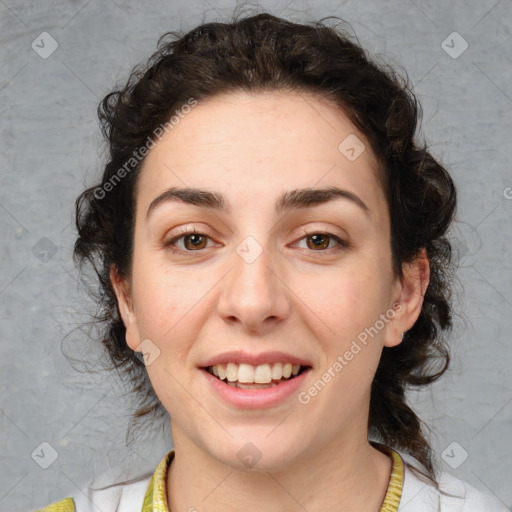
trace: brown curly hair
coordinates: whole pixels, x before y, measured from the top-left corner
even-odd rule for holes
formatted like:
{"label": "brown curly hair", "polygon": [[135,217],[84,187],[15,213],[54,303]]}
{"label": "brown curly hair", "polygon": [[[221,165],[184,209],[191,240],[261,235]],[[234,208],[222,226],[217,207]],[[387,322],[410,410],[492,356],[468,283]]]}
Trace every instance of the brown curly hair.
{"label": "brown curly hair", "polygon": [[[201,25],[185,34],[168,32],[159,39],[157,50],[144,66],[135,66],[125,85],[108,94],[99,105],[98,114],[109,151],[101,182],[85,190],[76,201],[76,223],[78,234],[74,249],[74,259],[80,266],[89,261],[99,278],[98,313],[95,319],[103,328],[100,340],[108,352],[111,366],[127,377],[141,404],[131,422],[152,413],[166,414],[152,387],[144,365],[125,342],[125,330],[109,275],[112,265],[123,278],[129,275],[132,253],[136,182],[143,162],[132,157],[168,119],[192,97],[197,101],[230,91],[282,90],[313,93],[340,106],[349,118],[367,137],[380,164],[380,179],[387,198],[391,225],[392,270],[397,277],[402,277],[402,264],[413,260],[424,247],[430,264],[430,280],[419,317],[398,346],[384,349],[372,384],[368,432],[387,444],[406,451],[423,464],[432,480],[436,482],[432,451],[419,418],[407,404],[405,394],[407,388],[427,386],[444,374],[450,359],[445,337],[452,326],[451,286],[452,272],[452,251],[446,233],[455,213],[456,191],[449,174],[415,138],[422,111],[408,82],[391,67],[370,57],[346,30],[327,26],[323,21],[300,25],[262,12],[251,17],[234,18],[228,23],[213,22]],[[122,167],[127,170],[113,187],[112,180]]]}

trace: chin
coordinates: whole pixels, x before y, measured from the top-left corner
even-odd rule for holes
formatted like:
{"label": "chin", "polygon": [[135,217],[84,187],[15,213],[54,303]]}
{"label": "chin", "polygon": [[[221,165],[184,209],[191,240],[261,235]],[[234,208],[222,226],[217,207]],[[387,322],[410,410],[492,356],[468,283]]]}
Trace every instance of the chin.
{"label": "chin", "polygon": [[235,470],[245,472],[263,472],[265,471],[276,472],[287,469],[296,455],[297,446],[301,446],[301,439],[294,440],[288,437],[288,442],[284,442],[284,437],[276,434],[273,440],[274,434],[268,435],[271,430],[266,429],[264,433],[260,433],[260,435],[250,435],[247,431],[245,436],[235,436],[235,439],[230,439],[229,448],[225,442],[221,453],[214,453],[218,450],[212,450],[212,453],[219,461]]}

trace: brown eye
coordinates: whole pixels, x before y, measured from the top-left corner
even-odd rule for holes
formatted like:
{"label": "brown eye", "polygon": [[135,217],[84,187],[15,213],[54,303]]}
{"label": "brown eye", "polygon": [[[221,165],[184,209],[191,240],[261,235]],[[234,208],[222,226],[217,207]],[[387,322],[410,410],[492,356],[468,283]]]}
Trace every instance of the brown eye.
{"label": "brown eye", "polygon": [[[184,245],[186,249],[192,250],[203,249],[206,245],[207,237],[203,235],[199,234],[189,234],[183,236],[184,240]],[[191,245],[187,244],[187,240],[190,241]]]}
{"label": "brown eye", "polygon": [[164,242],[164,246],[173,253],[180,255],[185,255],[192,252],[199,252],[200,250],[208,248],[208,241],[213,239],[207,235],[199,232],[184,232]]}
{"label": "brown eye", "polygon": [[336,251],[347,249],[351,247],[349,243],[334,234],[327,232],[309,232],[311,233],[304,232],[302,237],[299,241],[302,245],[305,241],[305,245],[304,249],[309,251],[316,252],[318,256],[331,255]]}
{"label": "brown eye", "polygon": [[[328,248],[330,241],[331,237],[326,234],[314,234],[306,237],[308,248],[315,250],[318,249],[322,250]],[[308,242],[311,240],[312,243]]]}

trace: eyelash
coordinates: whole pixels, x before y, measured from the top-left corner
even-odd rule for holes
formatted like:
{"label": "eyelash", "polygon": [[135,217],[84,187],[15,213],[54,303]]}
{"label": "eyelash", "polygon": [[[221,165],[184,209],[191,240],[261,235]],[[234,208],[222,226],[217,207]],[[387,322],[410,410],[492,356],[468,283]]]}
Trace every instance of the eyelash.
{"label": "eyelash", "polygon": [[[330,250],[341,250],[351,248],[350,244],[332,233],[320,231],[302,232],[302,237],[297,241],[301,241],[308,237],[315,235],[324,235],[337,242],[338,246],[316,251],[314,250],[309,250],[314,253],[317,253],[321,256],[326,256]],[[193,230],[188,230],[177,235],[163,244],[171,253],[183,255],[188,253],[201,252],[201,249],[194,251],[177,249],[173,246],[177,241],[184,237],[191,235],[198,235],[212,239],[207,234]]]}

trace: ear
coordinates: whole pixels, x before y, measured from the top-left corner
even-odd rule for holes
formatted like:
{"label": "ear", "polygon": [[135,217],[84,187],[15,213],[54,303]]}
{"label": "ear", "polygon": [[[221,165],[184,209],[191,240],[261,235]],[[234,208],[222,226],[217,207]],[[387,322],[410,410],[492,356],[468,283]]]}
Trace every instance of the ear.
{"label": "ear", "polygon": [[122,278],[119,274],[116,267],[112,264],[110,272],[110,279],[115,293],[120,314],[126,330],[126,343],[134,351],[139,348],[141,342],[138,326],[137,318],[133,308],[133,302],[131,297],[131,293],[128,281],[126,278]]}
{"label": "ear", "polygon": [[422,248],[416,258],[411,263],[404,263],[402,267],[403,277],[397,281],[397,291],[395,294],[394,304],[395,316],[390,324],[385,338],[384,345],[388,347],[392,347],[401,343],[402,339],[401,335],[413,326],[420,314],[423,303],[423,299],[430,280],[430,267],[425,248]]}

